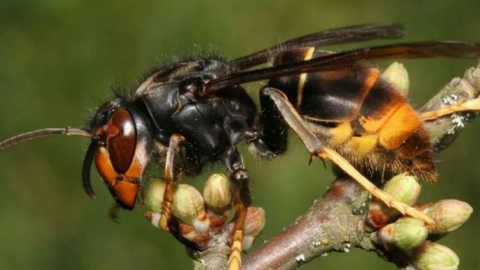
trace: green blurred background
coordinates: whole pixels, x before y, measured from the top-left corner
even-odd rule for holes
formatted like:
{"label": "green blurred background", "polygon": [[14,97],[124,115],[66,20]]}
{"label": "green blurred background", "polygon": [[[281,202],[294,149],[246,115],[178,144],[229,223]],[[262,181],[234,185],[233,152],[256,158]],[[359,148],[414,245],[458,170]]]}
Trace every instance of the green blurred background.
{"label": "green blurred background", "polygon": [[[83,126],[85,115],[101,102],[109,99],[111,85],[130,85],[149,67],[168,56],[195,51],[195,45],[206,47],[212,44],[231,58],[242,56],[294,37],[325,29],[367,22],[402,23],[407,29],[406,41],[442,39],[456,39],[480,42],[480,1],[432,1],[261,1],[257,0],[229,1],[73,1],[50,0],[39,1],[1,0],[0,8],[0,140],[30,130],[47,127]],[[151,226],[141,215],[145,210],[120,213],[120,224],[112,223],[106,215],[112,200],[97,173],[93,172],[94,186],[98,199],[90,200],[81,187],[80,172],[83,158],[88,142],[82,138],[66,136],[39,140],[17,146],[0,153],[0,269],[185,269],[192,269],[192,263],[185,253],[184,248],[169,235]],[[290,153],[271,162],[259,161],[247,155],[246,161],[253,179],[254,205],[263,207],[268,215],[266,227],[257,244],[271,238],[308,209],[315,198],[321,195],[334,176],[319,163],[308,166],[308,154],[297,140],[292,140]],[[447,198],[455,198],[468,202],[478,211],[480,207],[480,139],[480,124],[478,120],[466,129],[452,147],[438,155],[439,182],[435,185],[425,184],[421,202],[427,202]],[[450,60],[404,61],[411,77],[411,98],[414,104],[421,105],[453,77],[462,75],[468,67],[476,65],[474,61]],[[440,241],[455,251],[461,259],[462,269],[479,269],[478,249],[480,218],[474,213],[467,226]],[[353,249],[349,254],[333,254],[305,265],[302,269],[396,269],[393,265],[383,261],[374,254]],[[333,49],[348,49],[359,45],[347,45]],[[251,86],[250,91],[256,97],[256,89]],[[201,185],[205,176],[196,184]]]}

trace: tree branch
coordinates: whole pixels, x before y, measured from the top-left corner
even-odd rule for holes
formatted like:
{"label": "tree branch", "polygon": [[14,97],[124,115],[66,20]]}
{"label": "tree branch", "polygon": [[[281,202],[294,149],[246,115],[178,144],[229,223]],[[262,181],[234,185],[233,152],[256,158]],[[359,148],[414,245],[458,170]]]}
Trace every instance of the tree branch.
{"label": "tree branch", "polygon": [[347,252],[354,246],[367,250],[374,250],[375,248],[370,240],[370,234],[363,224],[366,203],[369,193],[354,181],[348,178],[339,178],[331,184],[328,190],[321,199],[316,200],[313,205],[304,216],[300,217],[294,224],[250,254],[243,262],[243,269],[255,270],[266,269],[292,269],[319,256],[325,255],[332,251]]}

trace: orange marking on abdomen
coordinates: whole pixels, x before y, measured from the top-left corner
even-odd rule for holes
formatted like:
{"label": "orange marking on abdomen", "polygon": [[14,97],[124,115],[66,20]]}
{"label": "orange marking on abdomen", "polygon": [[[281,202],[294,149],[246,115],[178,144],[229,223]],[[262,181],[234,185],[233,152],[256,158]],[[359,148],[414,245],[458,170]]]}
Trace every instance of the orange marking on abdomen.
{"label": "orange marking on abdomen", "polygon": [[398,147],[409,138],[422,123],[416,112],[408,103],[404,103],[393,115],[385,124],[379,132],[379,142],[384,148],[389,149],[394,149]]}
{"label": "orange marking on abdomen", "polygon": [[336,127],[329,130],[328,135],[332,137],[330,142],[332,146],[336,146],[341,144],[348,140],[352,136],[353,132],[350,122],[343,122]]}
{"label": "orange marking on abdomen", "polygon": [[367,95],[373,86],[377,81],[380,75],[380,70],[379,70],[375,68],[369,68],[367,76],[364,81],[364,86],[363,88],[365,95],[363,98],[364,99]]}
{"label": "orange marking on abdomen", "polygon": [[358,134],[377,134],[402,105],[406,103],[406,97],[400,92],[390,83],[380,76],[370,90],[362,105],[359,116],[357,118],[354,122],[354,128]]}
{"label": "orange marking on abdomen", "polygon": [[371,152],[377,143],[378,137],[375,133],[374,135],[356,136],[352,137],[351,139],[346,142],[344,146],[346,151],[350,153],[354,153],[359,156],[363,156]]}

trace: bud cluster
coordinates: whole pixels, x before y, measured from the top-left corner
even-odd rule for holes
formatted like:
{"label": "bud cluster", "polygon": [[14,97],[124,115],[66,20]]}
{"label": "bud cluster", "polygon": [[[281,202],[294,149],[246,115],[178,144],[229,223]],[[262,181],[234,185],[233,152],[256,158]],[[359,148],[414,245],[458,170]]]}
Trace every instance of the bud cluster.
{"label": "bud cluster", "polygon": [[[387,207],[384,203],[375,198],[371,202],[364,223],[377,232],[372,236],[373,241],[395,257],[400,269],[415,269],[419,270],[436,269],[458,269],[459,260],[456,254],[448,248],[434,242],[461,227],[469,218],[473,210],[467,203],[452,199],[442,200],[438,202],[414,206],[433,219],[436,224],[435,228],[429,229],[423,221],[408,217],[401,216],[398,211]],[[417,178],[403,174],[399,174],[384,184],[383,191],[399,201],[411,206],[415,205],[421,190]]]}
{"label": "bud cluster", "polygon": [[[232,185],[226,176],[222,174],[213,174],[208,179],[204,185],[202,194],[193,186],[186,184],[180,184],[176,186],[174,193],[174,197],[172,209],[173,218],[178,226],[178,234],[184,239],[197,244],[208,244],[215,234],[219,234],[231,228],[227,222],[232,209],[233,200]],[[158,222],[162,214],[162,204],[164,197],[166,184],[165,180],[157,178],[151,178],[146,181],[142,187],[146,205],[148,210],[145,215],[155,227],[159,227]],[[265,224],[265,213],[263,209],[254,207],[249,207],[247,213],[245,224],[243,250],[249,249],[263,229]]]}

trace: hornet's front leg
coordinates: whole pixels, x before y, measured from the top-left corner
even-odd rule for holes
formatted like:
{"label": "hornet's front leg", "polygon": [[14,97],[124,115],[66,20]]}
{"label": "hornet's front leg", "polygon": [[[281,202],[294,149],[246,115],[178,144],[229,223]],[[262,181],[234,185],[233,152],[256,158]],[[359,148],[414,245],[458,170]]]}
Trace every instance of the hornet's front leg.
{"label": "hornet's front leg", "polygon": [[244,165],[242,157],[235,147],[231,146],[224,154],[224,159],[230,172],[229,180],[231,181],[233,188],[232,192],[234,195],[234,219],[233,217],[234,229],[232,238],[231,253],[228,270],[240,270],[241,260],[242,246],[244,239],[244,225],[248,207],[251,205],[251,197],[249,185],[249,173],[244,169]]}
{"label": "hornet's front leg", "polygon": [[162,211],[160,219],[158,223],[159,227],[164,230],[168,232],[168,225],[171,218],[174,195],[175,183],[181,176],[181,172],[180,172],[174,168],[175,162],[175,157],[179,152],[179,148],[181,144],[186,140],[182,135],[174,134],[170,138],[169,148],[168,148],[165,165],[165,176],[166,184],[164,196],[162,204]]}
{"label": "hornet's front leg", "polygon": [[295,131],[311,154],[312,158],[317,157],[323,160],[330,159],[340,168],[354,179],[369,192],[374,196],[377,197],[387,205],[396,209],[403,214],[407,214],[413,217],[421,220],[427,223],[431,227],[435,226],[434,220],[418,210],[398,201],[378,188],[353,167],[349,162],[334,150],[323,146],[321,142],[307,127],[301,117],[289,102],[287,97],[279,90],[269,87],[263,87],[261,90],[261,95],[270,97],[274,102],[288,125]]}

